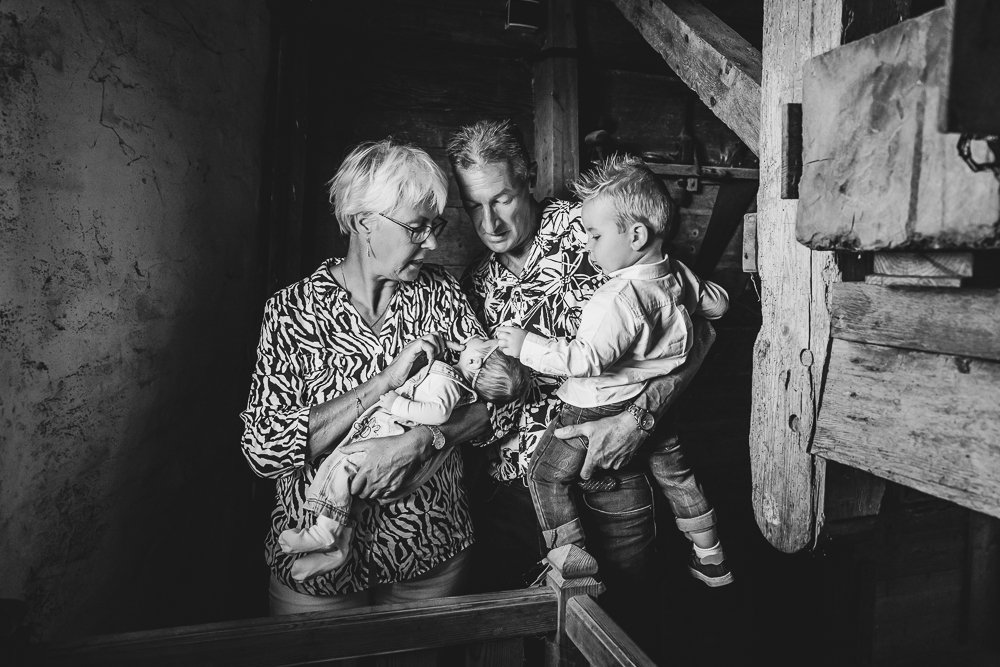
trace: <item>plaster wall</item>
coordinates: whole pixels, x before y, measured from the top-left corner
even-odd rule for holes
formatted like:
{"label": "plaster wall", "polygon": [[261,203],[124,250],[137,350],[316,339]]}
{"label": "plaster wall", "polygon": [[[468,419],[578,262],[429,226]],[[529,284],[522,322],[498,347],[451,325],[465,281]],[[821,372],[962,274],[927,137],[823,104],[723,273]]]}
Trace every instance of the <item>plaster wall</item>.
{"label": "plaster wall", "polygon": [[253,488],[239,450],[239,412],[246,399],[247,313],[260,308],[251,292],[258,205],[268,37],[265,0],[44,0],[3,0],[0,11],[0,597],[27,600],[32,631],[37,639],[199,622],[232,616],[249,589],[243,576],[260,558],[260,534],[247,535],[247,518],[239,506]]}

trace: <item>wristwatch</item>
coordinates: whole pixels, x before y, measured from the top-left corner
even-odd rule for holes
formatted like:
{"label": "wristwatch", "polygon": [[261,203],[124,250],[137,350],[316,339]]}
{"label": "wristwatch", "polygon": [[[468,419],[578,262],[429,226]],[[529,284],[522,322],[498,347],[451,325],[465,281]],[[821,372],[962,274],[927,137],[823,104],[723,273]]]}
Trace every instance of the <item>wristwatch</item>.
{"label": "wristwatch", "polygon": [[637,423],[637,427],[641,430],[647,432],[651,432],[655,425],[655,418],[653,414],[633,403],[626,405],[626,410],[634,417]]}
{"label": "wristwatch", "polygon": [[430,431],[433,438],[432,445],[435,450],[439,450],[443,449],[446,443],[445,436],[439,427],[435,425],[425,425]]}

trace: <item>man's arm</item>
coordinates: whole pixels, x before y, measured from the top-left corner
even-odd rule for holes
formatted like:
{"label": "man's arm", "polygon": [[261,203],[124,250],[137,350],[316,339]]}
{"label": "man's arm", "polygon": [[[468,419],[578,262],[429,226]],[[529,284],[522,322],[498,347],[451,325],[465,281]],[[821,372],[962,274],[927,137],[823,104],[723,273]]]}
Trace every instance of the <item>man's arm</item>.
{"label": "man's arm", "polygon": [[[589,479],[596,468],[607,469],[619,469],[628,463],[648,433],[637,427],[635,418],[628,412],[622,413],[591,422],[556,429],[555,436],[564,439],[584,435],[588,440],[588,452],[580,474],[582,479]],[[705,319],[698,317],[693,320],[693,345],[685,362],[671,373],[649,382],[644,392],[634,400],[635,404],[660,417],[673,405],[698,371],[715,338],[714,330]]]}

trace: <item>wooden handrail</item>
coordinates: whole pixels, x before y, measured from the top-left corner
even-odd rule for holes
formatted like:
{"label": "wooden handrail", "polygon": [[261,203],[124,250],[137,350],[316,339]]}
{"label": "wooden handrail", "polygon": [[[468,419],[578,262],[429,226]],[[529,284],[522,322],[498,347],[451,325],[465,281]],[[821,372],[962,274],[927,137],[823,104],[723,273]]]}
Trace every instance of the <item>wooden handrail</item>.
{"label": "wooden handrail", "polygon": [[587,596],[578,596],[569,600],[566,611],[566,632],[573,643],[590,665],[597,667],[655,667],[655,664],[635,643],[607,614],[593,599]]}
{"label": "wooden handrail", "polygon": [[549,553],[548,586],[504,592],[438,599],[336,612],[318,612],[109,635],[28,647],[26,664],[63,667],[133,665],[151,666],[198,665],[253,667],[289,667],[342,659],[400,653],[480,642],[549,634],[547,661],[551,666],[576,664],[578,652],[593,666],[653,667],[653,663],[592,599],[605,589],[590,573],[573,574],[564,570],[565,557],[580,549],[567,546]]}
{"label": "wooden handrail", "polygon": [[557,601],[551,588],[530,589],[441,599],[336,612],[319,612],[110,635],[31,647],[26,664],[43,666],[118,665],[201,665],[253,667],[284,667],[337,659],[402,652],[489,640],[547,634],[556,630]]}

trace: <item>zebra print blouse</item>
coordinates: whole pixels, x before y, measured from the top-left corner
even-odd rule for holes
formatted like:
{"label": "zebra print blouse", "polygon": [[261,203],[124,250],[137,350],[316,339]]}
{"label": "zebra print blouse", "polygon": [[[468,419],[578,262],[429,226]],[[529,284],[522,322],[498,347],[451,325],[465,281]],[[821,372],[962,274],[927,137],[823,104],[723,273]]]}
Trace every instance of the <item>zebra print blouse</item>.
{"label": "zebra print blouse", "polygon": [[308,463],[305,456],[309,408],[343,394],[383,370],[408,342],[427,333],[442,331],[448,339],[460,341],[483,333],[455,279],[438,266],[426,265],[413,283],[399,283],[391,299],[380,333],[373,333],[360,317],[345,291],[333,280],[332,271],[342,260],[330,259],[311,276],[276,293],[266,305],[258,353],[247,409],[241,414],[245,427],[242,443],[243,452],[256,474],[277,479],[277,500],[265,546],[265,559],[278,580],[300,593],[315,595],[354,593],[378,584],[411,579],[458,554],[473,542],[471,519],[462,483],[462,460],[457,447],[433,478],[405,498],[387,505],[366,502],[354,534],[349,562],[338,571],[302,583],[290,579],[290,567],[295,556],[281,553],[276,537],[286,528],[301,528],[308,524],[303,507],[306,491],[323,457]]}

